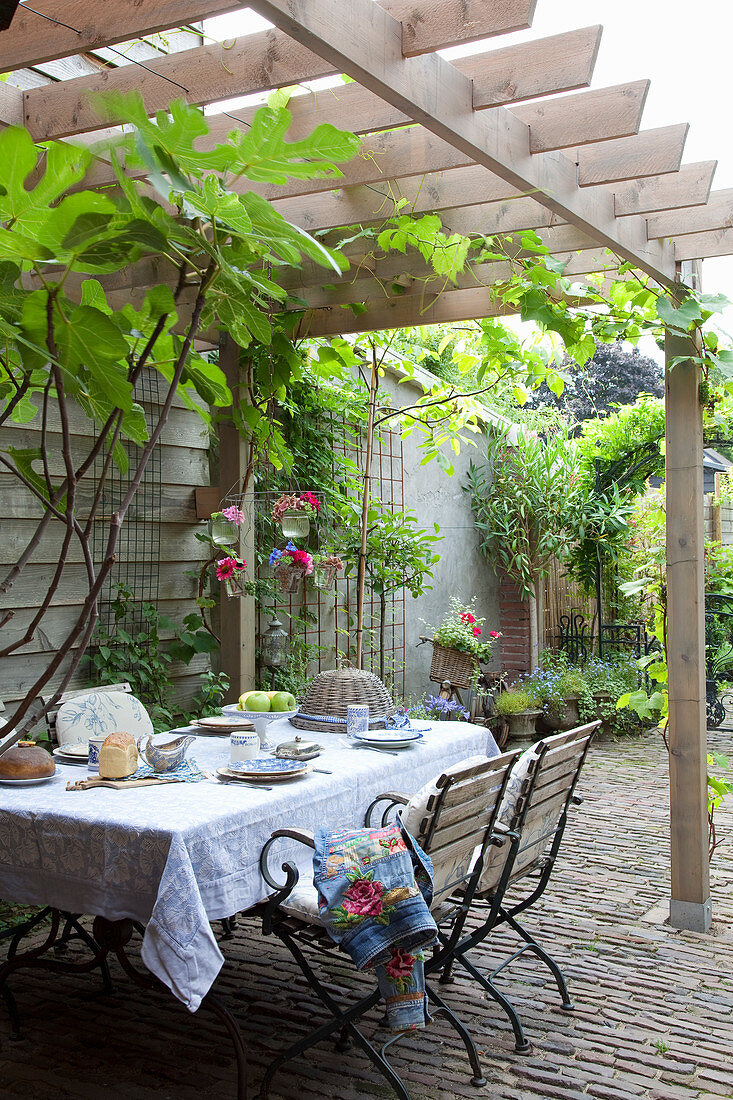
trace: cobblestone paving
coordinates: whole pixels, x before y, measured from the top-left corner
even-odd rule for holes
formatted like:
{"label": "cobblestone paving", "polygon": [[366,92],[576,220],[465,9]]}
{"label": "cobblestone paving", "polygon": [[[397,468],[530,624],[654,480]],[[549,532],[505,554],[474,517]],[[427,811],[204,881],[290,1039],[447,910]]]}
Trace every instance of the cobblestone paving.
{"label": "cobblestone paving", "polygon": [[[497,1007],[460,976],[446,994],[479,1040],[488,1085],[475,1090],[454,1036],[441,1022],[397,1045],[393,1060],[416,1100],[574,1098],[605,1100],[714,1100],[733,1096],[733,806],[719,813],[719,830],[724,839],[713,863],[714,931],[708,936],[677,932],[645,916],[666,901],[668,889],[667,788],[666,753],[657,734],[633,742],[596,744],[583,779],[584,805],[576,812],[553,883],[529,922],[563,965],[577,1008],[572,1014],[561,1011],[554,986],[536,962],[520,960],[502,981],[521,1013],[534,1049],[529,1056],[514,1055],[510,1029]],[[139,993],[120,974],[115,997],[101,996],[97,976],[53,978],[29,972],[15,985],[26,1024],[25,1039],[15,1044],[8,1039],[7,1019],[0,1001],[0,1097],[4,1100],[199,1100],[224,1100],[233,1095],[233,1063],[227,1043],[205,1012],[190,1016],[166,996]],[[279,943],[261,939],[253,922],[245,922],[225,951],[229,959],[218,988],[247,1035],[251,1073],[255,1087],[270,1057],[324,1016]],[[394,1095],[359,1053],[338,1054],[326,1043],[280,1073],[271,1094],[275,1100],[366,1100]],[[338,958],[329,966],[331,987],[343,991],[360,987],[363,979]],[[482,961],[495,965],[510,940],[498,934]],[[733,734],[716,734],[714,748],[725,752]],[[379,1013],[366,1030],[377,1032]]]}

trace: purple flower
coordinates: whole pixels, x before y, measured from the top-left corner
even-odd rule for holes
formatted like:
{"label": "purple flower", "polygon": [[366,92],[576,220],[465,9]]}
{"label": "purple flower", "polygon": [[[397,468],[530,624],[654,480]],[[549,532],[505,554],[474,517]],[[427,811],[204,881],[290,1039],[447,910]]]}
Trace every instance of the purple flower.
{"label": "purple flower", "polygon": [[269,563],[272,567],[282,556],[282,551],[276,548],[271,552],[269,559]]}

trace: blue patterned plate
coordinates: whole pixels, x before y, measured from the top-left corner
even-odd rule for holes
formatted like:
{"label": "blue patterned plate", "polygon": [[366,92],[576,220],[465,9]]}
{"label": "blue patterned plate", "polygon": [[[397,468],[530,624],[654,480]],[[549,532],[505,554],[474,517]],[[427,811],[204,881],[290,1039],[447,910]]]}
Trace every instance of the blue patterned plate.
{"label": "blue patterned plate", "polygon": [[302,761],[269,757],[265,758],[257,758],[227,765],[226,769],[231,775],[240,777],[244,779],[279,779],[304,774],[309,770],[308,764]]}
{"label": "blue patterned plate", "polygon": [[364,733],[355,733],[352,739],[375,747],[394,748],[405,747],[410,744],[417,742],[423,739],[422,733],[416,731],[403,729],[371,730]]}

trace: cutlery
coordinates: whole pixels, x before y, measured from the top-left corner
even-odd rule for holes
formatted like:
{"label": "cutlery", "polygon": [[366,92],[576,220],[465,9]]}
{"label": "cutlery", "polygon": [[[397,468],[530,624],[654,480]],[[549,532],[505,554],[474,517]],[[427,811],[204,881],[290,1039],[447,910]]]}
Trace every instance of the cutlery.
{"label": "cutlery", "polygon": [[310,771],[330,775],[334,773],[330,770],[319,768],[312,768]]}

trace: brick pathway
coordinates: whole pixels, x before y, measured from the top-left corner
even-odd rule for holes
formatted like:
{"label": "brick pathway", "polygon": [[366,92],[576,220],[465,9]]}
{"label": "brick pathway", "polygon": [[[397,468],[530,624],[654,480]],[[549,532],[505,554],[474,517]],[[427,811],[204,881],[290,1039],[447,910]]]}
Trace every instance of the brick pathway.
{"label": "brick pathway", "polygon": [[[714,860],[715,931],[709,937],[677,932],[643,917],[665,901],[668,892],[667,773],[664,748],[656,734],[639,741],[596,745],[584,776],[585,803],[576,814],[554,882],[531,922],[565,968],[577,1008],[571,1015],[560,1010],[555,990],[538,964],[522,960],[503,979],[522,1016],[534,1048],[529,1056],[515,1056],[508,1023],[495,1006],[460,977],[448,994],[479,1041],[489,1086],[472,1089],[461,1052],[442,1022],[397,1046],[393,1061],[412,1091],[413,1100],[574,1098],[593,1097],[603,1100],[710,1100],[733,1096],[733,806],[719,814],[724,841]],[[121,977],[112,999],[100,995],[97,977],[53,979],[29,972],[23,979],[18,1000],[26,1021],[26,1038],[18,1044],[8,1040],[7,1019],[0,1001],[0,1097],[4,1100],[224,1100],[233,1095],[232,1059],[227,1044],[204,1012],[191,1017],[166,996],[138,993]],[[261,939],[250,922],[225,949],[229,960],[218,987],[248,1037],[251,1072],[256,1084],[271,1055],[324,1016],[278,942]],[[394,1095],[360,1054],[338,1054],[326,1043],[280,1074],[271,1095],[278,1100],[367,1100]],[[335,988],[355,988],[362,982],[345,960],[333,960],[329,977]],[[510,941],[498,935],[487,963]],[[724,752],[732,735],[717,734],[715,747]]]}

